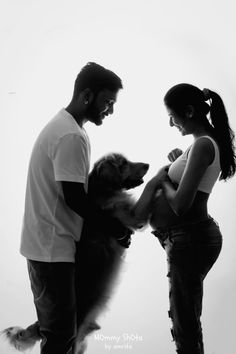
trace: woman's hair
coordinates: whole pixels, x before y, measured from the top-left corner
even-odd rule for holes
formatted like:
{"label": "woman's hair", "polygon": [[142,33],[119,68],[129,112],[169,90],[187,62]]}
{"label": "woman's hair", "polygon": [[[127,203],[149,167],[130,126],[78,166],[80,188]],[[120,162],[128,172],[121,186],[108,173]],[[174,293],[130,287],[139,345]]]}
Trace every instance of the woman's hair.
{"label": "woman's hair", "polygon": [[[164,98],[164,102],[167,107],[171,109],[179,115],[185,115],[187,106],[191,105],[193,106],[198,118],[202,119],[203,124],[210,124],[214,137],[219,145],[220,153],[221,173],[219,179],[222,180],[226,180],[235,174],[236,166],[236,161],[234,141],[234,133],[229,124],[228,118],[224,104],[220,96],[215,92],[208,89],[201,90],[195,86],[183,83],[174,86],[167,92]],[[209,122],[207,119],[207,115],[209,112]],[[209,100],[209,104],[205,102]]]}
{"label": "woman's hair", "polygon": [[95,95],[103,89],[107,89],[111,91],[117,92],[118,90],[123,88],[122,82],[120,78],[113,72],[107,69],[100,65],[93,62],[88,62],[81,70],[77,76],[75,82],[74,91],[74,95],[76,95],[88,87]]}

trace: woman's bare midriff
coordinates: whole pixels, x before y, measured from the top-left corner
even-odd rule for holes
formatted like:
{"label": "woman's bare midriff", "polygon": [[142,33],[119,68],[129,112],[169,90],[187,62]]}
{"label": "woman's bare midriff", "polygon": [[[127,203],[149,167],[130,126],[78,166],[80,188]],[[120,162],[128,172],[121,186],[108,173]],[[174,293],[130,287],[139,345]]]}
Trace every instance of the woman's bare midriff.
{"label": "woman's bare midriff", "polygon": [[157,192],[157,197],[154,204],[152,214],[150,220],[150,224],[153,229],[155,229],[158,227],[168,227],[185,223],[194,222],[200,221],[208,217],[207,205],[208,197],[209,199],[209,194],[202,192],[197,192],[196,196],[192,205],[190,209],[186,214],[182,216],[177,216],[171,208],[162,190]]}

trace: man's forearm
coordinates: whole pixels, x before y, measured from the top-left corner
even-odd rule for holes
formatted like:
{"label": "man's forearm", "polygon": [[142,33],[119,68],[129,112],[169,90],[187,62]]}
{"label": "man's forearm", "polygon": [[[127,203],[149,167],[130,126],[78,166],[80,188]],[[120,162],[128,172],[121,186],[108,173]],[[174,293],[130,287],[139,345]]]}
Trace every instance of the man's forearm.
{"label": "man's forearm", "polygon": [[66,204],[76,213],[81,217],[84,219],[88,219],[95,218],[97,219],[105,217],[108,214],[100,208],[94,203],[90,200],[88,195],[85,191],[83,185],[77,186],[76,185],[77,188],[73,190],[72,189],[73,186],[67,183],[62,183],[64,196]]}

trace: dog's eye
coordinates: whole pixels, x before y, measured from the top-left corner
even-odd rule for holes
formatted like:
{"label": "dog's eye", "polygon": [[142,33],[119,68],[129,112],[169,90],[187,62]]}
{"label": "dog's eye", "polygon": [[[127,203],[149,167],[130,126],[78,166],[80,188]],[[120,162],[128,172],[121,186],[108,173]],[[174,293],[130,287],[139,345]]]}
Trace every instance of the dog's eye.
{"label": "dog's eye", "polygon": [[124,171],[124,170],[127,166],[127,161],[121,161],[119,165],[119,167],[120,171]]}

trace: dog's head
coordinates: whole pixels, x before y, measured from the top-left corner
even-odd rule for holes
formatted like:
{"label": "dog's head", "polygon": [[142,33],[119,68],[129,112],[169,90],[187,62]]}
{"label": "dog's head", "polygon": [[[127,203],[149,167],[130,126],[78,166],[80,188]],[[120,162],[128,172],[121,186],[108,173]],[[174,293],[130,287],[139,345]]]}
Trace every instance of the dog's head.
{"label": "dog's head", "polygon": [[96,162],[90,174],[89,179],[89,191],[92,189],[96,189],[100,188],[102,192],[105,190],[118,191],[124,189],[130,189],[138,186],[143,183],[143,178],[147,171],[148,171],[149,165],[145,163],[137,162],[132,162],[122,155],[117,153],[113,153],[105,156]]}

